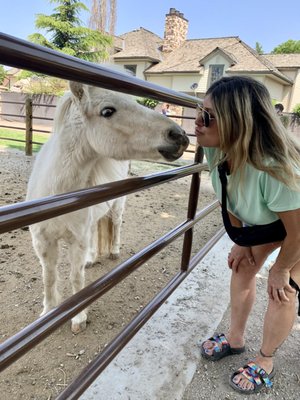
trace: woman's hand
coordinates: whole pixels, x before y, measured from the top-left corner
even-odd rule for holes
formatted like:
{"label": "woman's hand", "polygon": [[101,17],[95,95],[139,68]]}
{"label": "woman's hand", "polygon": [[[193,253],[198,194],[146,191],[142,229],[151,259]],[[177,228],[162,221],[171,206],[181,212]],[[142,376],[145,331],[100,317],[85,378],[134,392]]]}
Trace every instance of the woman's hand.
{"label": "woman's hand", "polygon": [[269,272],[268,287],[267,291],[268,291],[269,298],[277,302],[289,302],[289,299],[286,292],[295,293],[295,289],[292,288],[289,283],[290,277],[290,273],[288,269],[276,268],[276,262],[272,268],[271,268]]}
{"label": "woman's hand", "polygon": [[235,244],[228,255],[228,264],[229,268],[236,272],[238,272],[238,268],[241,261],[241,260],[246,259],[248,263],[254,266],[256,265],[255,262],[251,249],[251,247],[245,247],[239,246]]}

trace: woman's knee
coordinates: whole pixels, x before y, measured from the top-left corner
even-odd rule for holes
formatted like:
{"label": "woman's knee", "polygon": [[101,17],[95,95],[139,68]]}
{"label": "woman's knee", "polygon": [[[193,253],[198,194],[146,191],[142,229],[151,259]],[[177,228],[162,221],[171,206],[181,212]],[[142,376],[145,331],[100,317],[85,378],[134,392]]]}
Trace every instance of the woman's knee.
{"label": "woman's knee", "polygon": [[273,299],[269,298],[269,307],[274,313],[277,312],[286,312],[288,313],[292,311],[293,312],[295,311],[295,307],[297,298],[296,295],[296,291],[295,293],[287,292],[286,290],[286,296],[288,297],[289,301],[279,302]]}
{"label": "woman's knee", "polygon": [[263,264],[264,263],[257,263],[255,260],[255,263],[251,263],[248,259],[245,258],[241,260],[239,264],[238,271],[239,273],[244,274],[248,276],[254,276],[258,273],[261,268]]}
{"label": "woman's knee", "polygon": [[275,243],[271,243],[257,246],[253,246],[251,249],[255,262],[259,269],[262,267],[269,255],[271,255],[281,244],[281,242],[273,242]]}

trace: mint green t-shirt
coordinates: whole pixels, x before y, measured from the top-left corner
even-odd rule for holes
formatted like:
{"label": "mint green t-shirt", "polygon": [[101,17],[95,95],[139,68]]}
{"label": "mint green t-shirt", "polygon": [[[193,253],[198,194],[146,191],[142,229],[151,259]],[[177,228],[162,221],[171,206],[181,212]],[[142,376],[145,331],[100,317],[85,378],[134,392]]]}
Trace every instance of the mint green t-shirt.
{"label": "mint green t-shirt", "polygon": [[[300,208],[300,191],[294,191],[281,182],[271,176],[266,172],[258,170],[247,163],[244,173],[242,182],[238,185],[234,185],[234,177],[230,175],[227,176],[228,183],[227,188],[227,209],[241,221],[248,225],[259,225],[271,223],[279,219],[277,212],[293,210]],[[218,172],[217,167],[213,167],[214,156],[216,152],[217,148],[204,148],[204,152],[209,166],[211,179],[213,187],[219,201],[221,202],[221,185]]]}

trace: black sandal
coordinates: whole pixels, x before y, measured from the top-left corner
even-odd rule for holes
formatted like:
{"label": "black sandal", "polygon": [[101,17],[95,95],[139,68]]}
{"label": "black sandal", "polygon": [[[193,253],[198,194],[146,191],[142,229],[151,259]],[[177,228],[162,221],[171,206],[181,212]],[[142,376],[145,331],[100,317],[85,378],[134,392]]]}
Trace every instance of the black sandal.
{"label": "black sandal", "polygon": [[[249,362],[248,364],[240,368],[231,375],[229,382],[230,386],[237,391],[244,394],[250,394],[257,393],[263,389],[263,387],[271,388],[274,383],[270,380],[274,377],[275,373],[274,367],[269,374],[262,368],[257,365],[253,362]],[[244,377],[254,385],[254,389],[244,389],[234,382],[233,381],[234,376],[241,374]]]}
{"label": "black sandal", "polygon": [[[201,355],[206,359],[213,361],[217,361],[227,356],[236,355],[245,352],[245,346],[244,346],[240,348],[235,348],[231,347],[226,338],[224,334],[223,333],[214,336],[210,338],[205,341],[200,345],[201,351]],[[210,341],[215,343],[213,349],[207,349],[207,350],[202,346],[208,341]],[[207,351],[213,351],[212,354],[208,354]]]}

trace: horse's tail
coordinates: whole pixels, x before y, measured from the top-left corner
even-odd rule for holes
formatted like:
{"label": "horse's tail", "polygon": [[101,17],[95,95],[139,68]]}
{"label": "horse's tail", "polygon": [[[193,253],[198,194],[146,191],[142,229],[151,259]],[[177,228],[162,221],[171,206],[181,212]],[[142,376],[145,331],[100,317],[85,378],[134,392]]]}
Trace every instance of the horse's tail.
{"label": "horse's tail", "polygon": [[110,254],[113,237],[113,225],[111,217],[107,215],[103,217],[98,221],[98,249],[99,255],[106,255]]}

